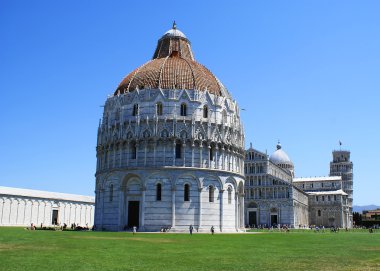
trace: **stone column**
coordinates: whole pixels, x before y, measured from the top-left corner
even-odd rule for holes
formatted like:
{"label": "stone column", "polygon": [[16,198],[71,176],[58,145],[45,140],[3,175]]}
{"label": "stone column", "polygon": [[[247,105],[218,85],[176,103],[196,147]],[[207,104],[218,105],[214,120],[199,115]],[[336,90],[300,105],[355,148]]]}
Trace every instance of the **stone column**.
{"label": "stone column", "polygon": [[240,197],[240,202],[241,200],[240,207],[240,226],[242,227],[246,226],[244,224],[244,194],[241,194]]}
{"label": "stone column", "polygon": [[175,210],[176,206],[175,208],[176,194],[176,188],[174,185],[172,188],[172,223],[171,227],[174,228],[175,228]]}
{"label": "stone column", "polygon": [[218,149],[219,151],[218,145],[216,145],[215,150],[215,168],[218,169],[219,168],[218,153]]}
{"label": "stone column", "polygon": [[224,231],[223,230],[223,214],[224,216],[223,207],[224,209],[223,203],[224,189],[221,189],[220,192],[220,232]]}
{"label": "stone column", "polygon": [[127,141],[126,148],[126,165],[128,168],[129,164],[129,160],[130,152],[129,154],[130,150],[130,143],[131,142]]}
{"label": "stone column", "polygon": [[195,145],[193,140],[192,143],[192,157],[191,166],[194,167],[194,149]]}
{"label": "stone column", "polygon": [[225,149],[223,144],[221,153],[222,165],[222,169],[225,170]]}
{"label": "stone column", "polygon": [[183,151],[183,165],[185,168],[186,163],[185,165],[186,161],[185,159],[186,153],[186,142],[184,141],[183,145],[182,143]]}
{"label": "stone column", "polygon": [[[100,213],[101,214],[100,217],[100,222],[101,226],[100,230],[102,230],[103,226],[103,222],[104,206],[104,193],[105,195],[104,191],[106,190],[102,189],[99,189],[101,200],[101,207],[102,205]],[[70,214],[69,219],[71,219],[71,214],[72,204],[70,204]]]}
{"label": "stone column", "polygon": [[239,227],[238,224],[239,219],[238,204],[238,194],[236,191],[235,196],[235,227],[237,231]]}
{"label": "stone column", "polygon": [[202,225],[202,192],[203,188],[198,188],[199,194],[199,210],[198,225],[199,223],[198,227],[198,230],[201,229]]}
{"label": "stone column", "polygon": [[203,145],[202,141],[200,141],[199,149],[200,155],[199,153],[200,157],[199,155],[200,159],[199,157],[200,160],[200,164],[199,167],[202,168],[203,168],[202,154],[203,152],[202,146],[203,148],[202,144]]}
{"label": "stone column", "polygon": [[173,144],[173,166],[175,166],[176,154],[176,142],[174,139]]}
{"label": "stone column", "polygon": [[122,185],[119,189],[119,218],[118,216],[119,222],[119,230],[123,230],[124,228],[124,207],[124,188]]}
{"label": "stone column", "polygon": [[156,166],[156,150],[157,142],[158,141],[154,140],[153,145],[154,145],[153,160],[153,166]]}
{"label": "stone column", "polygon": [[148,141],[145,139],[144,142],[144,166],[146,166],[147,150]]}
{"label": "stone column", "polygon": [[163,166],[167,165],[166,164],[166,148],[167,142],[166,139],[163,143]]}
{"label": "stone column", "polygon": [[142,197],[141,202],[142,200],[141,207],[141,226],[142,230],[144,230],[145,224],[145,193],[146,189],[147,188],[143,187],[141,193],[142,191]]}
{"label": "stone column", "polygon": [[210,160],[211,156],[210,158],[211,147],[209,143],[208,144],[207,148],[208,146],[208,168],[211,169],[211,158]]}

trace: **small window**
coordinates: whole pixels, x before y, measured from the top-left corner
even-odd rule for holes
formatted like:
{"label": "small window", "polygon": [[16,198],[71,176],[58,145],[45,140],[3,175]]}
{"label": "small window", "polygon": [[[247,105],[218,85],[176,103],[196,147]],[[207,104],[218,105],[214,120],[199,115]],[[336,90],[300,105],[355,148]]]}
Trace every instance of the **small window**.
{"label": "small window", "polygon": [[156,186],[156,199],[157,201],[161,201],[162,187],[161,183],[158,183]]}
{"label": "small window", "polygon": [[330,195],[328,195],[328,201],[332,200],[331,199]]}
{"label": "small window", "polygon": [[133,143],[131,146],[131,159],[136,159],[137,155],[137,150],[136,143]]}
{"label": "small window", "polygon": [[207,105],[204,105],[203,110],[203,118],[208,118],[208,109]]}
{"label": "small window", "polygon": [[180,159],[181,158],[181,154],[182,148],[181,143],[176,143],[175,154],[176,152],[176,159]]}
{"label": "small window", "polygon": [[209,202],[214,202],[214,187],[210,185],[209,188]]}
{"label": "small window", "polygon": [[323,197],[322,195],[322,201],[326,200],[325,199],[324,195]]}
{"label": "small window", "polygon": [[183,116],[187,116],[187,105],[184,103],[181,104],[181,108],[180,115]]}
{"label": "small window", "polygon": [[232,200],[232,190],[230,186],[228,189],[228,204],[231,204]]}
{"label": "small window", "polygon": [[337,197],[338,196],[334,195],[334,201],[337,201]]}
{"label": "small window", "polygon": [[319,197],[317,195],[316,197],[316,201],[318,202],[319,201]]}
{"label": "small window", "polygon": [[311,183],[310,187],[313,188],[313,183]]}
{"label": "small window", "polygon": [[134,104],[133,107],[132,115],[134,116],[138,115],[139,111],[139,105],[138,104]]}
{"label": "small window", "polygon": [[322,189],[324,187],[324,183],[322,181],[321,185]]}
{"label": "small window", "polygon": [[184,187],[184,201],[190,201],[190,188],[189,184],[185,184]]}
{"label": "small window", "polygon": [[318,216],[321,216],[321,210],[318,210]]}
{"label": "small window", "polygon": [[163,114],[163,107],[161,102],[158,102],[156,105],[156,113],[159,117],[160,116]]}
{"label": "small window", "polygon": [[113,192],[114,188],[113,190],[113,184],[111,184],[109,188],[110,189],[109,200],[111,203],[113,200]]}

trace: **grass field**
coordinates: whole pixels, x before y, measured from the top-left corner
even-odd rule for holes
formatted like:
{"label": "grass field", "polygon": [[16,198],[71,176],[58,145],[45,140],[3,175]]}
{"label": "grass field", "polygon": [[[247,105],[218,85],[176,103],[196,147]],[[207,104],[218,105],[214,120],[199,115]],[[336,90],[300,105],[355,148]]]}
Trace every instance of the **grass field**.
{"label": "grass field", "polygon": [[195,234],[191,236],[187,234],[150,233],[139,233],[134,236],[130,233],[122,232],[114,232],[29,231],[19,228],[0,227],[0,270],[143,270],[345,270],[380,270],[380,232],[370,234],[366,231],[332,233],[328,232],[321,233],[294,231],[287,233],[225,234],[217,234],[213,236],[206,234]]}

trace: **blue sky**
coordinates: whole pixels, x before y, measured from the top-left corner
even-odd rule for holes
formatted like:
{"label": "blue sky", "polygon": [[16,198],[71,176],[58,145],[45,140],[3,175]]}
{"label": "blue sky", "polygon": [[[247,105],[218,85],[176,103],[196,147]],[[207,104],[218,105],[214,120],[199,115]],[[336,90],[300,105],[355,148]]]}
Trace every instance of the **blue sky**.
{"label": "blue sky", "polygon": [[94,190],[95,152],[97,127],[107,95],[112,93],[124,76],[152,57],[157,41],[171,26],[173,19],[191,41],[196,59],[210,69],[226,86],[240,105],[246,132],[246,147],[251,141],[258,150],[273,152],[278,139],[294,163],[297,177],[328,175],[332,149],[339,148],[338,141],[342,140],[344,149],[349,149],[354,166],[354,205],[380,204],[380,180],[377,168],[379,160],[380,68],[380,1],[219,1],[215,2],[193,1],[111,1],[15,1],[1,0],[0,5],[0,123],[0,185],[81,194],[92,195]]}

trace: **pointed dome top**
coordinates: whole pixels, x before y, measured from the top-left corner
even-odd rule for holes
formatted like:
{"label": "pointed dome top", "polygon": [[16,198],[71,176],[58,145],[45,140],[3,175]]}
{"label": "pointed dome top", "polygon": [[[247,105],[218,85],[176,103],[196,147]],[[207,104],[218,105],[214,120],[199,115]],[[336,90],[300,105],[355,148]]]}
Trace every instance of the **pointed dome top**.
{"label": "pointed dome top", "polygon": [[172,29],[171,29],[166,32],[165,33],[162,38],[167,37],[178,37],[187,39],[185,35],[181,31],[177,29],[176,23],[174,20],[173,24]]}
{"label": "pointed dome top", "polygon": [[173,54],[180,57],[185,59],[189,59],[195,61],[194,56],[192,51],[190,42],[184,34],[179,30],[177,28],[175,21],[173,23],[172,29],[168,30],[160,39],[157,44],[155,52],[152,59],[168,57]]}

